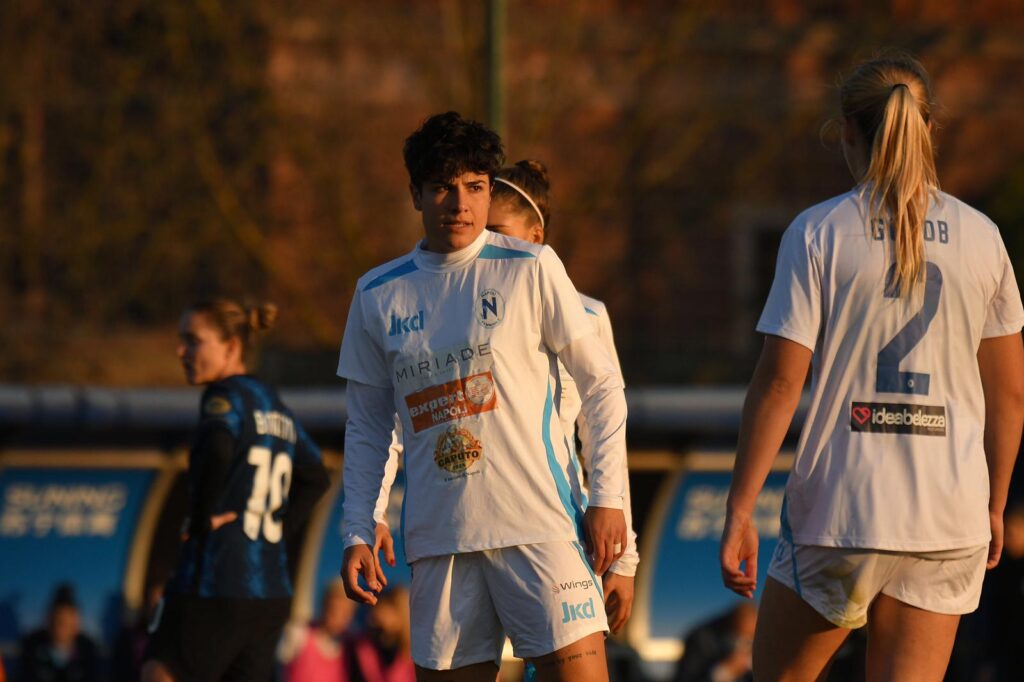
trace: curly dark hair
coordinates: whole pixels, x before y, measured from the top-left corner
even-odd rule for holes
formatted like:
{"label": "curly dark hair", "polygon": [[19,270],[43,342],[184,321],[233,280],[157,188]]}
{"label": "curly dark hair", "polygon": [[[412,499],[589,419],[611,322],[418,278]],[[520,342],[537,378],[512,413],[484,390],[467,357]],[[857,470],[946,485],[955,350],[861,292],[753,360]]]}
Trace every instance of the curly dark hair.
{"label": "curly dark hair", "polygon": [[458,112],[451,111],[432,116],[405,140],[403,155],[411,183],[418,188],[425,182],[442,182],[447,181],[467,171],[486,174],[492,179],[504,162],[504,152],[500,137],[493,131],[481,123],[465,119]]}

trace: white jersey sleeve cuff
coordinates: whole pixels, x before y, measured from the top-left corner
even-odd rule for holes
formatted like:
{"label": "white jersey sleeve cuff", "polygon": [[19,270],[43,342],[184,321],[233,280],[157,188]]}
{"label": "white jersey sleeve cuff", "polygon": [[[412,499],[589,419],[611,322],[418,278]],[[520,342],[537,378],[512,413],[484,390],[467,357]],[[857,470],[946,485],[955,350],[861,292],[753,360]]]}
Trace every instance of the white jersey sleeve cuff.
{"label": "white jersey sleeve cuff", "polygon": [[623,496],[592,494],[589,502],[589,506],[614,509],[623,509],[624,505],[624,500]]}

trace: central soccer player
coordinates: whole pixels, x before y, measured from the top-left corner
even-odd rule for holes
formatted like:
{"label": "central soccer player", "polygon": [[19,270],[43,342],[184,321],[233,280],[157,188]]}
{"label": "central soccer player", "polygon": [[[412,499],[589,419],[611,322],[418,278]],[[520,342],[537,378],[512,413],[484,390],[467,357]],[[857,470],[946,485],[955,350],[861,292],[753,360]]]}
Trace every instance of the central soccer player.
{"label": "central soccer player", "polygon": [[[608,680],[603,639],[607,626],[599,578],[622,553],[627,541],[624,517],[626,407],[620,375],[603,347],[562,264],[550,248],[515,240],[485,230],[494,175],[504,162],[501,141],[494,132],[453,112],[432,117],[406,140],[404,154],[414,207],[422,213],[425,238],[408,254],[367,273],[356,286],[341,351],[338,374],[348,380],[344,476],[346,549],[342,571],[349,597],[373,605],[380,589],[371,548],[375,532],[374,509],[381,488],[396,412],[403,430],[407,484],[402,523],[407,557],[412,565],[412,650],[419,680],[494,680],[506,633],[516,655],[536,664],[541,680]],[[591,504],[584,513],[574,499],[578,471],[555,409],[559,359],[577,383],[593,449]]]}

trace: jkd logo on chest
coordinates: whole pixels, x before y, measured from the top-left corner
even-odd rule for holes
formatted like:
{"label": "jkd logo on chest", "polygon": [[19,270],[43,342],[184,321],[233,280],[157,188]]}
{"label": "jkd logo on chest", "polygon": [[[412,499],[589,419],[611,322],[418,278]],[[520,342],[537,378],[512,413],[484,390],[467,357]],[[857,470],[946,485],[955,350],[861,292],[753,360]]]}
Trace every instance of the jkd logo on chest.
{"label": "jkd logo on chest", "polygon": [[594,600],[591,598],[584,602],[576,604],[571,604],[567,602],[562,602],[563,616],[562,624],[572,621],[588,619],[593,619],[595,616]]}
{"label": "jkd logo on chest", "polygon": [[422,331],[424,327],[425,313],[422,309],[414,315],[407,317],[399,317],[392,313],[390,319],[390,329],[388,335],[393,337],[398,335]]}

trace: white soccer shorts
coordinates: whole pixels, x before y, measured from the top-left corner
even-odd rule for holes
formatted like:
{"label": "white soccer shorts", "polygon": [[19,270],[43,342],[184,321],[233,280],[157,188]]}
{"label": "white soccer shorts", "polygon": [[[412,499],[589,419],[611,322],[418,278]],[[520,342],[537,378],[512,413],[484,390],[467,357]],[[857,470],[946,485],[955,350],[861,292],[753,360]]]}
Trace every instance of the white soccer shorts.
{"label": "white soccer shorts", "polygon": [[487,661],[499,663],[506,633],[511,641],[515,656],[528,659],[548,654],[594,633],[608,631],[602,589],[578,542],[562,541],[424,558],[412,563],[411,608],[412,657],[418,666],[436,670],[447,670]]}
{"label": "white soccer shorts", "polygon": [[962,615],[978,609],[989,545],[933,552],[907,552],[797,545],[780,538],[768,571],[768,575],[793,590],[826,619],[838,627],[854,629],[866,625],[869,607],[877,595],[881,593],[912,606],[939,614]]}

